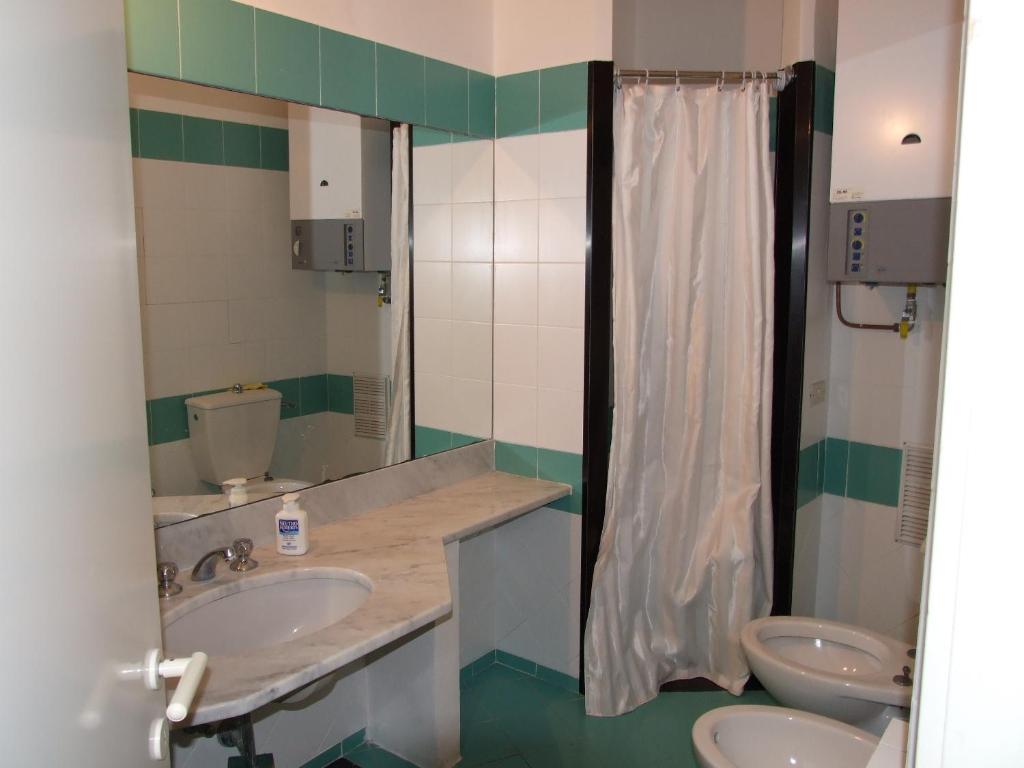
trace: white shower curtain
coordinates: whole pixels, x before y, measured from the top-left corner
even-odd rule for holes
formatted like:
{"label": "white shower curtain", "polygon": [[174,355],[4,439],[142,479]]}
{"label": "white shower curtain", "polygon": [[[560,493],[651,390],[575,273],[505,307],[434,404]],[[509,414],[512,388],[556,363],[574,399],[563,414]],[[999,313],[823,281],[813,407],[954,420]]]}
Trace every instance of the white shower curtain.
{"label": "white shower curtain", "polygon": [[408,218],[409,196],[409,125],[402,124],[393,130],[392,167],[391,245],[391,347],[392,355],[391,400],[385,447],[385,466],[411,459],[410,412],[410,348],[409,337],[411,330],[409,306],[409,223]]}
{"label": "white shower curtain", "polygon": [[619,715],[653,698],[665,681],[703,676],[738,695],[750,673],[738,643],[741,629],[749,620],[769,613],[771,602],[770,422],[773,324],[773,201],[768,139],[769,87],[763,83],[742,87],[624,85],[616,94],[614,133],[613,267],[614,415],[605,523],[595,574],[585,641],[586,710],[591,715]]}

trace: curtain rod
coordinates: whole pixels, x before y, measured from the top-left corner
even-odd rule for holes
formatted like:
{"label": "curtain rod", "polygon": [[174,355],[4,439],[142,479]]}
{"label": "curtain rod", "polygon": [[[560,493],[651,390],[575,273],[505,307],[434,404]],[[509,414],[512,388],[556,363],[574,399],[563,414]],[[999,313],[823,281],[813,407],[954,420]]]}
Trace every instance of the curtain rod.
{"label": "curtain rod", "polygon": [[666,81],[697,81],[710,82],[741,83],[756,77],[777,81],[779,89],[784,87],[792,72],[788,67],[774,72],[748,71],[692,70],[640,69],[616,69],[616,77],[620,79],[635,79],[643,81],[657,80]]}

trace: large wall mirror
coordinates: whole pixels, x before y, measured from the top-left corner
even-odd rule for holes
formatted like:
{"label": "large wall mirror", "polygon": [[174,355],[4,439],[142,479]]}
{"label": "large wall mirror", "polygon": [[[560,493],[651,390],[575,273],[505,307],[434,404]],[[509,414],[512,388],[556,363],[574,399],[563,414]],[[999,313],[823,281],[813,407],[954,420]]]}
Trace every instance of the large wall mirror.
{"label": "large wall mirror", "polygon": [[[412,127],[404,167],[395,168],[393,122],[143,75],[130,74],[130,89],[141,304],[154,524],[184,523],[195,517],[491,437],[492,359],[493,141]],[[393,211],[395,204],[408,212],[408,260],[392,263]],[[408,323],[398,322],[403,306],[391,293],[408,285]],[[407,391],[407,418],[395,422],[393,403]]]}

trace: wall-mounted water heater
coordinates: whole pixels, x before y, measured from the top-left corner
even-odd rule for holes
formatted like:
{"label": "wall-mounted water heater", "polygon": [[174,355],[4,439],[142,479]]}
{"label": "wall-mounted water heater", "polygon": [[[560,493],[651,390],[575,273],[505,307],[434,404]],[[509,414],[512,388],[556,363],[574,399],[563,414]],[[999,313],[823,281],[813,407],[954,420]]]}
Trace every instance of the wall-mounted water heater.
{"label": "wall-mounted water heater", "polygon": [[959,0],[839,0],[834,124],[832,154],[827,278],[836,282],[930,284],[945,283],[949,240],[957,91],[964,4]]}
{"label": "wall-mounted water heater", "polygon": [[391,157],[389,122],[335,111],[289,104],[289,185],[291,220],[292,269],[334,271],[390,271]]}

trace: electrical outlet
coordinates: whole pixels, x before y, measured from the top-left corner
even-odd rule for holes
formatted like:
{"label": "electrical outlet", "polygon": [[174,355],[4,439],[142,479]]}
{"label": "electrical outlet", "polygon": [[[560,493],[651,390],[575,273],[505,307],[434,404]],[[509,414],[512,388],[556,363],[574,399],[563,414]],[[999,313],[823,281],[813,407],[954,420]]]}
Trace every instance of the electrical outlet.
{"label": "electrical outlet", "polygon": [[811,383],[809,390],[809,405],[814,406],[819,405],[825,402],[827,387],[825,380],[820,380],[815,382]]}

